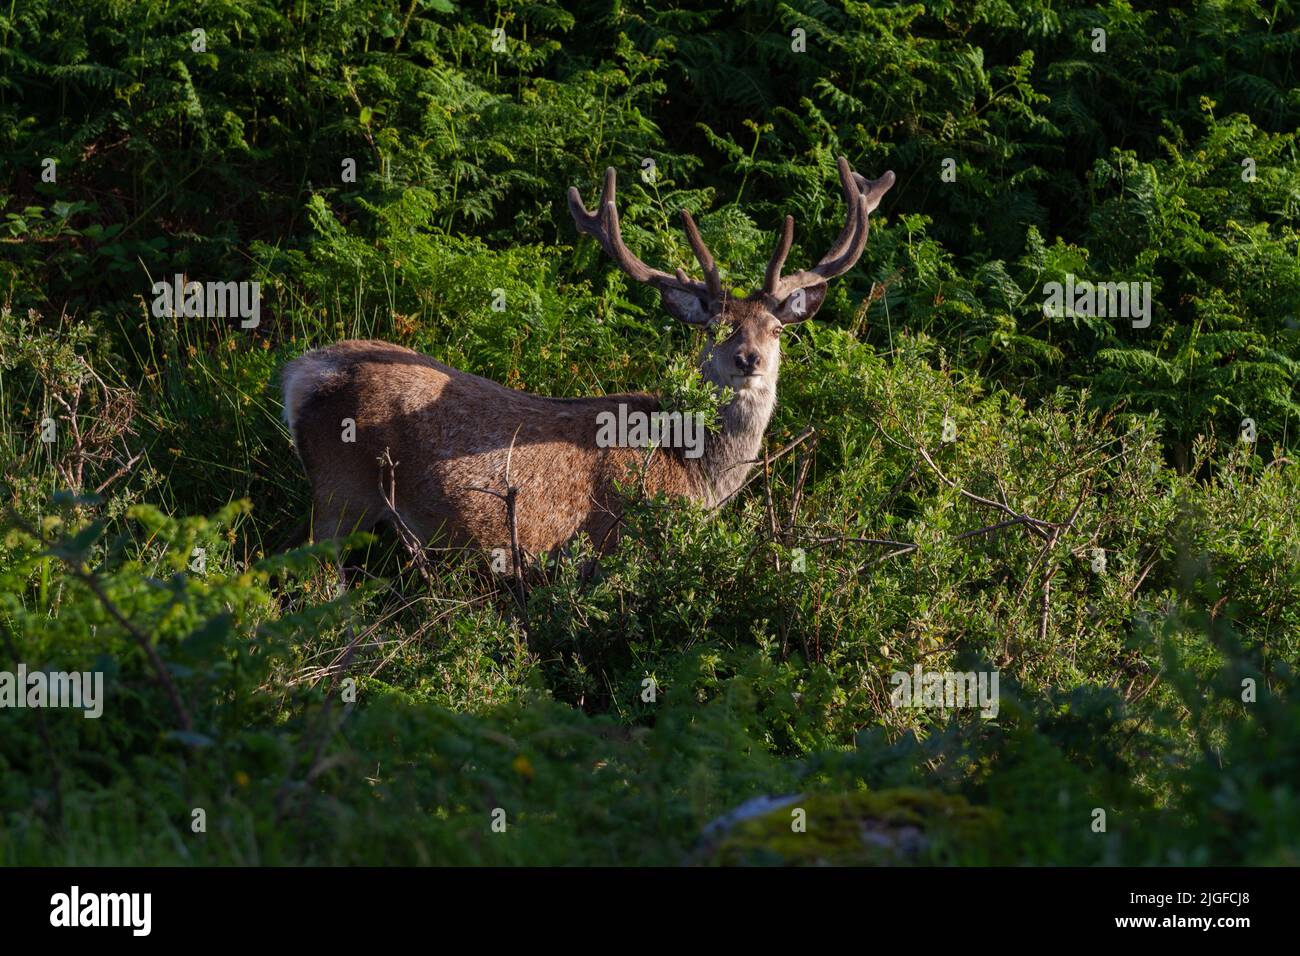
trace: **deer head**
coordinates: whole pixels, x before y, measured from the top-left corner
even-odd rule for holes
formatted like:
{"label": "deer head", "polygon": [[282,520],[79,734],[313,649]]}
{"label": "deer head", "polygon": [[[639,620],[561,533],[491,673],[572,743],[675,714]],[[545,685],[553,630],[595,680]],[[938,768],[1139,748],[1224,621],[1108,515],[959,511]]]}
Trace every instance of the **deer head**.
{"label": "deer head", "polygon": [[765,273],[762,288],[741,299],[722,285],[719,271],[688,210],[681,211],[684,228],[702,272],[702,279],[691,278],[681,269],[672,274],[652,268],[630,252],[622,240],[616,203],[616,177],[614,168],[607,168],[601,197],[595,213],[587,210],[576,187],[569,188],[568,205],[579,230],[592,236],[627,275],[658,290],[665,310],[681,321],[694,326],[722,326],[724,336],[706,347],[701,357],[701,373],[717,386],[730,386],[746,404],[766,404],[770,414],[780,362],[780,336],[784,327],[813,317],[825,299],[828,280],[849,271],[862,255],[868,238],[869,216],[896,180],[891,170],[872,182],[851,170],[845,157],[839,157],[838,168],[847,210],[846,223],[833,246],[814,267],[782,277],[782,271],[793,240],[794,218],[787,215]]}

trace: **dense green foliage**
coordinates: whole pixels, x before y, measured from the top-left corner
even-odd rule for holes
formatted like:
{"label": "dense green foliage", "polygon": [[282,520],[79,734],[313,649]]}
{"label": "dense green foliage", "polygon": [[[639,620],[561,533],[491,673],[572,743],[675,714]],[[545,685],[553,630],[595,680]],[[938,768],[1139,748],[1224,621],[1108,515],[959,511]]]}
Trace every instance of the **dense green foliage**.
{"label": "dense green foliage", "polygon": [[[0,709],[0,863],[658,863],[703,862],[1294,863],[1300,861],[1300,524],[1295,456],[1300,415],[1300,24],[1292,2],[1159,2],[663,3],[645,0],[206,2],[16,0],[0,12],[0,535],[0,666],[105,671],[109,698],[97,721],[73,711]],[[441,560],[423,578],[386,534],[268,556],[310,504],[280,413],[276,370],[306,348],[345,337],[385,337],[515,387],[557,396],[681,386],[696,341],[574,231],[562,195],[574,183],[590,201],[605,165],[618,167],[625,237],[648,262],[691,264],[674,212],[689,207],[732,283],[756,284],[781,214],[795,213],[800,266],[826,250],[843,222],[833,160],[842,153],[866,176],[897,171],[859,267],[835,283],[818,319],[790,332],[770,450],[817,429],[715,517],[659,500],[636,505],[626,541],[589,581],[572,559],[536,571],[523,602],[475,556]],[[1001,672],[999,715],[891,707],[890,674],[916,667]],[[261,323],[153,315],[151,286],[174,275],[262,283]],[[1044,310],[1046,283],[1078,280],[1151,282],[1152,324]],[[807,794],[808,833],[791,833],[782,809],[719,840],[701,836],[711,818],[762,794]],[[902,856],[856,840],[857,823],[925,837]],[[339,594],[334,565],[345,548],[365,566],[359,585]]]}

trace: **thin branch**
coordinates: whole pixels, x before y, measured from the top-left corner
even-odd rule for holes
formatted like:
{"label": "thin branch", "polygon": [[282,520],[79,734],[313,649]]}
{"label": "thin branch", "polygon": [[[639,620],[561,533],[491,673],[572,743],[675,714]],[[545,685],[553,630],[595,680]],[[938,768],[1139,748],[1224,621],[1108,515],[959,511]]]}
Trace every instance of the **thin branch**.
{"label": "thin branch", "polygon": [[[802,433],[773,455],[766,456],[769,463],[777,461],[798,446],[817,431],[811,426],[807,426]],[[755,471],[748,476],[737,489],[720,501],[715,507],[720,509],[741,493],[761,472]],[[758,458],[743,462],[749,465],[761,463],[764,459]]]}
{"label": "thin branch", "polygon": [[787,526],[787,533],[792,535],[796,527],[799,507],[802,499],[802,495],[812,461],[816,443],[814,439],[813,447],[799,455],[796,467],[796,478],[791,501],[789,520]]}
{"label": "thin branch", "polygon": [[514,447],[523,422],[515,430],[508,452],[504,479],[506,487],[505,493],[486,488],[471,486],[468,490],[475,491],[493,496],[504,502],[510,539],[514,585],[512,593],[516,600],[526,632],[529,628],[526,584],[523,572],[524,554],[519,542],[517,504],[518,488],[511,483],[510,477]]}
{"label": "thin branch", "polygon": [[144,651],[168,697],[182,729],[187,732],[192,731],[192,722],[168,670],[150,638],[130,621],[117,607],[103,589],[95,575],[66,557],[61,558],[72,574],[86,585],[109,613],[131,636]]}
{"label": "thin branch", "polygon": [[[414,533],[399,512],[396,505],[396,486],[395,473],[398,462],[392,460],[389,448],[385,447],[383,454],[377,459],[380,467],[379,480],[379,489],[381,497],[395,521],[395,528],[402,543],[409,553],[418,572],[426,583],[431,585],[434,581],[429,568],[428,558],[424,551],[420,540]],[[387,490],[384,484],[385,467],[388,471],[389,481]]]}
{"label": "thin branch", "polygon": [[825,544],[848,543],[900,548],[915,550],[919,548],[918,544],[888,539],[878,539],[863,537],[841,536],[825,536],[815,537],[803,536],[798,539],[811,544]]}
{"label": "thin branch", "polygon": [[1047,532],[1058,527],[1056,523],[1036,518],[1018,511],[1006,504],[974,494],[947,477],[937,465],[923,446],[918,445],[916,450],[944,484],[957,491],[965,498],[979,505],[1005,513],[1025,524],[1027,528],[1042,537],[1046,538]]}

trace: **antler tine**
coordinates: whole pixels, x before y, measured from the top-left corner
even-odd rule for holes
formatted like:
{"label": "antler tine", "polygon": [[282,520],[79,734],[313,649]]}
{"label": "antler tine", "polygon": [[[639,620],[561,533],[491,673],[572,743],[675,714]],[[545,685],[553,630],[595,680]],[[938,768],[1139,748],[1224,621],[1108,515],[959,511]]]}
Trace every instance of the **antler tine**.
{"label": "antler tine", "polygon": [[615,201],[611,199],[603,202],[600,212],[600,224],[603,232],[596,236],[605,250],[628,275],[640,282],[651,282],[660,277],[668,278],[667,274],[650,267],[631,252],[621,238],[620,220]]}
{"label": "antler tine", "polygon": [[851,233],[843,243],[837,242],[810,272],[824,280],[838,276],[852,268],[865,250],[869,229],[869,220],[867,198],[864,194],[859,193],[850,207],[853,211],[849,217],[854,221]]}
{"label": "antler tine", "polygon": [[[689,211],[684,208],[680,211],[684,227],[690,244],[703,272],[706,289],[711,297],[719,300],[722,296],[722,287],[719,271],[711,254],[704,242]],[[685,274],[682,270],[678,270],[679,278]]]}
{"label": "antler tine", "polygon": [[845,224],[835,242],[827,252],[822,261],[840,256],[855,234],[857,224],[856,219],[857,197],[862,194],[862,187],[858,180],[866,181],[852,170],[846,157],[841,156],[836,160],[844,199],[848,214]]}
{"label": "antler tine", "polygon": [[846,157],[841,156],[836,160],[847,212],[845,224],[836,240],[814,268],[806,271],[820,275],[824,278],[831,278],[849,269],[861,254],[860,248],[843,269],[823,272],[829,265],[837,265],[847,251],[860,238],[865,248],[865,235],[860,236],[859,231],[866,217],[860,214],[859,198],[864,194],[858,180],[867,181],[852,171]]}
{"label": "antler tine", "polygon": [[763,290],[764,294],[774,294],[777,290],[780,279],[780,274],[792,245],[793,238],[794,220],[793,215],[786,215],[782,229],[778,236],[778,242],[770,259],[766,270]]}
{"label": "antler tine", "polygon": [[875,181],[867,180],[852,170],[845,157],[839,157],[837,164],[847,208],[846,222],[834,244],[812,269],[804,270],[784,278],[780,276],[780,269],[789,248],[788,224],[771,262],[765,279],[764,294],[780,298],[798,289],[826,281],[850,270],[861,256],[865,248],[869,231],[869,215],[895,181],[894,173],[888,171]]}
{"label": "antler tine", "polygon": [[607,254],[630,276],[637,281],[649,283],[661,278],[671,280],[671,276],[653,269],[631,253],[623,242],[616,203],[616,170],[609,166],[605,172],[601,195],[597,209],[593,212],[587,210],[577,187],[570,187],[568,194],[568,206],[579,230],[592,236]]}
{"label": "antler tine", "polygon": [[722,297],[721,283],[717,268],[688,213],[683,211],[688,237],[705,273],[705,282],[689,278],[681,268],[674,275],[651,267],[633,254],[622,240],[616,201],[616,170],[609,166],[605,172],[599,208],[594,212],[587,211],[577,187],[571,186],[568,191],[568,204],[577,228],[593,237],[622,270],[635,280],[662,289],[677,289],[697,296]]}
{"label": "antler tine", "polygon": [[606,168],[602,185],[602,190],[600,202],[602,206],[616,202],[616,185],[617,179],[615,167],[610,166]]}

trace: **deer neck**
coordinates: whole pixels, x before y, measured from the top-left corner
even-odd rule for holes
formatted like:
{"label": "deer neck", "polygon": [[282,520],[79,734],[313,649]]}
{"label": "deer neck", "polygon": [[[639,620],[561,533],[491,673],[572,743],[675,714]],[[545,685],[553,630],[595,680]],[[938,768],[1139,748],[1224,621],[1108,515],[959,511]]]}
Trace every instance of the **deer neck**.
{"label": "deer neck", "polygon": [[774,409],[776,400],[776,383],[774,374],[769,378],[765,376],[760,385],[739,390],[723,409],[721,431],[707,435],[702,456],[694,461],[696,483],[703,503],[711,507],[716,506],[738,490],[748,476],[761,449],[764,435]]}

